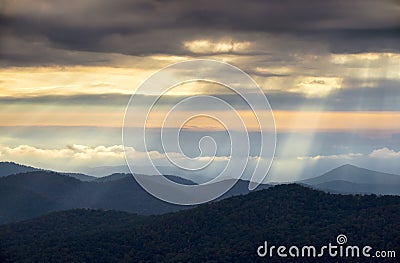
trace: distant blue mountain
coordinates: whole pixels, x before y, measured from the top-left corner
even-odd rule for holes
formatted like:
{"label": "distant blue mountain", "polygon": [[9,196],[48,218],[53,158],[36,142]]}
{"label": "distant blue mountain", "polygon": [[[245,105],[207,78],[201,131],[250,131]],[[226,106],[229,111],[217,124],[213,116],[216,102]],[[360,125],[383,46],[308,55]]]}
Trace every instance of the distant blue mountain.
{"label": "distant blue mountain", "polygon": [[[136,213],[144,215],[155,214],[161,214],[188,208],[189,206],[181,206],[169,204],[154,197],[145,191],[130,174],[116,174],[90,181],[82,181],[64,174],[48,171],[34,171],[23,173],[15,174],[0,178],[0,223],[13,222],[31,218],[54,211],[58,211],[76,208],[87,208],[124,211]],[[223,199],[235,195],[241,195],[249,193],[247,181],[240,181],[219,199]],[[176,176],[166,175],[167,179],[180,183],[191,185],[196,183]],[[163,182],[156,176],[141,175],[152,181],[158,182],[162,188]],[[181,195],[187,195],[190,199],[190,193],[177,188]],[[270,187],[266,185],[263,185],[256,190]],[[221,182],[217,182],[213,187],[218,187]]]}
{"label": "distant blue mountain", "polygon": [[345,193],[369,193],[387,195],[400,195],[400,175],[389,174],[370,170],[347,164],[332,170],[318,177],[300,181],[299,183],[310,185],[316,188],[332,192]]}
{"label": "distant blue mountain", "polygon": [[[115,173],[113,174],[95,179],[96,182],[107,182],[119,180],[128,177],[132,177],[132,174],[128,173]],[[187,185],[196,185],[196,183],[190,180],[182,178],[177,176],[171,175],[163,175],[163,176],[172,181],[176,183]]]}
{"label": "distant blue mountain", "polygon": [[13,162],[0,162],[0,177],[4,177],[9,175],[27,172],[36,171],[40,171],[43,169],[36,168],[29,166],[24,165],[15,163]]}
{"label": "distant blue mountain", "polygon": [[[5,177],[10,175],[29,172],[40,171],[50,171],[48,170],[42,169],[16,163],[12,162],[0,162],[0,177]],[[75,178],[82,181],[92,181],[96,179],[96,177],[90,176],[85,174],[79,173],[59,172],[59,174]]]}

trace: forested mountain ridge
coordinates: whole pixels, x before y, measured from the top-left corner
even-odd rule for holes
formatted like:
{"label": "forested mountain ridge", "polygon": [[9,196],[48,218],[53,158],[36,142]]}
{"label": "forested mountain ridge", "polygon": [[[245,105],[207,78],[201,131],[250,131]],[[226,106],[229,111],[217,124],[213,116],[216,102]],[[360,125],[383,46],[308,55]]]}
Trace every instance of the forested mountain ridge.
{"label": "forested mountain ridge", "polygon": [[[131,175],[125,174],[116,174],[106,177],[101,180],[86,182],[59,173],[48,171],[35,171],[11,175],[0,178],[0,224],[14,222],[36,217],[54,211],[59,211],[77,208],[86,208],[123,211],[145,215],[156,214],[161,214],[188,208],[188,206],[183,206],[175,205],[165,202],[154,197],[145,191],[135,180]],[[238,181],[236,185],[220,198],[226,198],[234,195],[245,194],[249,193],[247,181]],[[185,184],[195,184],[189,180],[174,176],[165,175],[170,180]],[[158,176],[149,176],[142,175],[158,181]],[[261,185],[258,189],[269,187],[268,185]]]}
{"label": "forested mountain ridge", "polygon": [[[42,217],[23,222],[0,226],[0,255],[5,261],[16,262],[44,261],[63,262],[200,262],[289,262],[277,257],[260,259],[256,253],[257,248],[266,241],[273,245],[311,245],[320,246],[335,243],[337,235],[345,234],[350,245],[369,245],[375,249],[400,251],[400,196],[353,195],[337,195],[329,194],[297,185],[279,185],[268,189],[199,206],[192,209],[156,216],[139,216],[120,212],[84,210],[73,210],[55,213]],[[393,262],[397,262],[392,258],[376,261],[372,259],[348,258],[343,259],[326,257],[317,259],[307,258],[306,262]],[[294,262],[305,262],[303,258]]]}

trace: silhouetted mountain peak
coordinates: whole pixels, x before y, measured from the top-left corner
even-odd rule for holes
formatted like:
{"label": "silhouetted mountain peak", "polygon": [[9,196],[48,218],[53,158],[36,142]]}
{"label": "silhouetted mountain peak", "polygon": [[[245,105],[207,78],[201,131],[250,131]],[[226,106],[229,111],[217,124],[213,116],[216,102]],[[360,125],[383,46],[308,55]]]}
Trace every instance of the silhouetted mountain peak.
{"label": "silhouetted mountain peak", "polygon": [[34,171],[41,171],[42,169],[37,168],[20,164],[14,162],[10,162],[6,161],[8,162],[0,162],[0,177],[3,177],[8,176],[14,174],[27,172]]}
{"label": "silhouetted mountain peak", "polygon": [[343,165],[333,169],[330,171],[329,172],[335,171],[338,172],[344,172],[359,171],[361,170],[366,171],[373,171],[371,170],[370,170],[363,168],[350,164],[347,164]]}
{"label": "silhouetted mountain peak", "polygon": [[131,177],[131,174],[123,173],[113,173],[113,174],[95,179],[96,182],[106,182],[119,180],[127,177]]}
{"label": "silhouetted mountain peak", "polygon": [[397,175],[374,171],[367,169],[358,167],[350,164],[346,164],[330,171],[320,176],[300,181],[303,183],[326,189],[333,190],[340,192],[352,192],[351,189],[354,188],[353,192],[360,193],[392,194],[399,194],[400,184],[400,175]]}
{"label": "silhouetted mountain peak", "polygon": [[49,170],[25,165],[16,163],[14,162],[0,162],[0,177],[8,177],[6,176],[22,173],[32,172],[39,171],[43,171],[53,172],[67,177],[71,177],[77,179],[81,181],[91,181],[96,180],[96,177],[94,177],[84,174],[80,173],[62,172],[57,172]]}
{"label": "silhouetted mountain peak", "polygon": [[350,164],[345,164],[336,168],[334,169],[360,169],[360,167]]}
{"label": "silhouetted mountain peak", "polygon": [[33,171],[15,174],[10,175],[6,177],[0,179],[3,182],[21,184],[29,186],[32,186],[32,184],[40,184],[44,185],[49,184],[55,184],[60,187],[60,183],[67,184],[77,184],[82,182],[75,178],[61,174],[56,172],[43,170],[44,171],[38,170],[40,171]]}

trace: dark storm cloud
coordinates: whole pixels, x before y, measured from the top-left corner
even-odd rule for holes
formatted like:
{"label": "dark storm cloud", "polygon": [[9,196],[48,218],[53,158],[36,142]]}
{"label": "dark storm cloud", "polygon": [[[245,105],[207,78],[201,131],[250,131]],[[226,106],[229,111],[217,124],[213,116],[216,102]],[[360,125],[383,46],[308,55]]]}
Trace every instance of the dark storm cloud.
{"label": "dark storm cloud", "polygon": [[400,111],[400,88],[400,80],[395,80],[379,79],[367,87],[363,87],[363,80],[355,79],[351,79],[344,81],[343,88],[332,91],[327,97],[308,97],[301,93],[291,92],[272,91],[266,94],[273,110],[314,110],[337,111]]}
{"label": "dark storm cloud", "polygon": [[[334,52],[356,52],[389,50],[397,52],[399,48],[400,32],[400,10],[398,1],[347,0],[331,1],[296,1],[292,0],[278,1],[204,1],[194,3],[187,1],[136,1],[124,0],[108,1],[104,0],[74,1],[49,0],[27,1],[6,1],[0,18],[1,28],[0,53],[3,64],[43,64],[79,64],[102,63],[91,58],[96,54],[87,53],[75,55],[70,53],[78,51],[116,53],[135,55],[144,55],[158,53],[181,55],[185,54],[194,55],[181,43],[199,38],[215,40],[226,38],[231,38],[236,41],[245,41],[256,42],[251,54],[262,53],[264,44],[269,42],[271,37],[289,36],[308,42],[298,45],[299,51],[315,42],[326,45]],[[281,43],[277,42],[274,47],[279,51],[281,46],[287,39],[283,37]]]}
{"label": "dark storm cloud", "polygon": [[309,98],[300,93],[277,92],[268,94],[269,101],[273,110],[298,110],[300,109],[304,111],[309,110],[342,111],[400,111],[400,104],[398,103],[400,99],[400,92],[398,86],[396,87],[364,88],[351,88],[338,90],[331,93],[328,97],[320,98]]}
{"label": "dark storm cloud", "polygon": [[42,96],[26,97],[28,96],[20,97],[4,96],[0,97],[0,105],[15,104],[34,104],[41,105],[46,104],[69,105],[84,105],[107,106],[117,105],[116,106],[126,105],[129,101],[130,95],[118,94],[113,94],[90,94],[68,95],[50,95]]}

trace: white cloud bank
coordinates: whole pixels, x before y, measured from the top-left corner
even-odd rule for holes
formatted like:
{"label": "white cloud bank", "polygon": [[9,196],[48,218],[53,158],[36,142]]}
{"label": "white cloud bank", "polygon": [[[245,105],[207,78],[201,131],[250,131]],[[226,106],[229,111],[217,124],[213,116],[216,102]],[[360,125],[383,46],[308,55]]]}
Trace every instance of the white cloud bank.
{"label": "white cloud bank", "polygon": [[302,156],[296,158],[299,160],[310,160],[314,161],[323,160],[351,160],[364,157],[367,157],[375,159],[400,159],[400,150],[398,153],[394,150],[384,147],[385,148],[376,149],[372,151],[372,152],[368,154],[357,153],[335,154],[337,155],[326,155],[306,156]]}
{"label": "white cloud bank", "polygon": [[360,153],[349,153],[347,154],[328,155],[304,156],[298,157],[296,158],[299,160],[309,160],[316,161],[325,159],[328,160],[350,160],[358,157],[362,157],[364,155]]}
{"label": "white cloud bank", "polygon": [[[52,149],[45,149],[38,147],[27,145],[21,145],[14,147],[4,146],[0,145],[0,157],[2,161],[11,161],[23,164],[30,165],[46,169],[50,169],[58,171],[68,171],[79,172],[83,168],[105,166],[114,166],[125,165],[125,154],[123,145],[103,146],[105,145],[95,146],[74,144],[68,145],[62,148]],[[181,153],[171,152],[167,154],[156,151],[143,152],[137,151],[131,147],[126,147],[128,158],[132,158],[139,167],[149,155],[156,166],[172,166],[168,158],[190,169],[195,169],[214,161],[219,169],[223,169],[224,165],[228,162],[229,158],[225,156],[203,156],[192,159],[188,158]]]}
{"label": "white cloud bank", "polygon": [[[125,165],[125,157],[123,145],[118,145],[104,146],[106,145],[93,146],[75,144],[53,149],[45,149],[29,145],[21,145],[14,147],[4,146],[0,145],[0,159],[3,161],[10,161],[58,171],[67,171],[76,172],[83,171],[89,167],[110,166]],[[385,147],[373,150],[369,153],[349,153],[329,155],[302,156],[298,157],[292,156],[277,156],[274,161],[271,169],[269,179],[273,181],[293,181],[308,177],[317,176],[332,169],[344,164],[349,163],[374,170],[398,173],[400,166],[400,152]],[[187,167],[192,168],[199,167],[210,162],[211,164],[207,169],[193,175],[208,178],[212,177],[222,171],[230,159],[225,156],[205,156],[195,159],[189,159],[180,153],[170,152],[168,157]],[[190,173],[178,169],[171,164],[167,159],[165,154],[157,151],[145,152],[137,151],[129,147],[129,158],[134,158],[136,164],[143,164],[143,161],[149,154],[157,167],[172,167],[167,172],[186,177],[191,177]],[[248,159],[250,167],[254,167],[255,163],[256,157],[252,157]],[[245,172],[245,178],[249,179],[251,168]]]}
{"label": "white cloud bank", "polygon": [[76,160],[90,160],[108,158],[119,159],[123,158],[124,154],[122,145],[116,145],[108,147],[104,146],[99,146],[93,147],[82,145],[73,144],[75,145],[69,145],[62,149],[46,149],[38,148],[33,146],[25,145],[20,145],[14,148],[0,145],[0,153],[2,157],[11,157],[20,158],[24,157],[33,158],[50,158],[47,160],[56,159],[61,159],[66,158]]}
{"label": "white cloud bank", "polygon": [[385,148],[375,150],[369,154],[369,157],[373,158],[384,159],[400,159],[400,151],[398,152],[395,151],[387,148],[388,147],[383,147]]}

